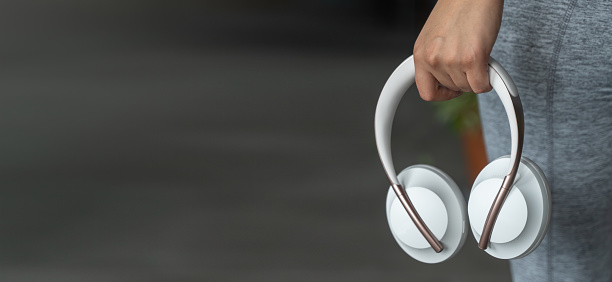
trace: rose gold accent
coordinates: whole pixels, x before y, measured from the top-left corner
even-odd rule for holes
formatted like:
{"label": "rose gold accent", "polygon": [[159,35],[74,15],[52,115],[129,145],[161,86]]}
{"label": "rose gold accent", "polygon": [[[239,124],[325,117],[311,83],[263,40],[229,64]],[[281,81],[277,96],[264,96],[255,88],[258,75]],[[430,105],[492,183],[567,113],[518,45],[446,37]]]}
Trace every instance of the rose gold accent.
{"label": "rose gold accent", "polygon": [[436,238],[424,222],[412,204],[406,192],[403,187],[399,184],[392,184],[393,189],[398,198],[407,212],[417,228],[435,251],[436,253],[440,253],[443,249],[441,242]]}
{"label": "rose gold accent", "polygon": [[511,99],[516,113],[518,128],[518,141],[517,156],[509,174],[505,177],[487,216],[478,245],[479,248],[484,250],[488,247],[495,223],[503,205],[513,185],[521,161],[524,136],[524,114],[521,101],[518,95],[515,96],[511,95]]}
{"label": "rose gold accent", "polygon": [[510,177],[506,176],[498,193],[495,198],[492,206],[485,221],[485,222],[478,246],[479,248],[484,250],[488,247],[490,240],[491,235],[495,224],[502,207],[509,193],[511,186],[512,182],[507,181]]}

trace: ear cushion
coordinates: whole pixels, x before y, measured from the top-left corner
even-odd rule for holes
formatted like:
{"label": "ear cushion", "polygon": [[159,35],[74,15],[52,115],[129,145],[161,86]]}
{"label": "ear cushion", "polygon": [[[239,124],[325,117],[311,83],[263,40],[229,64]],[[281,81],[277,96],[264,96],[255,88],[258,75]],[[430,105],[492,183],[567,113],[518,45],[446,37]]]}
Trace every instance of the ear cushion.
{"label": "ear cushion", "polygon": [[400,182],[406,190],[413,205],[429,228],[440,241],[444,249],[439,253],[435,252],[418,231],[397,198],[392,188],[390,188],[387,196],[386,207],[388,221],[393,235],[396,241],[405,252],[416,260],[426,263],[437,263],[447,260],[456,254],[464,243],[467,236],[467,212],[465,200],[459,188],[449,176],[437,168],[426,165],[413,165],[404,170],[397,176]]}
{"label": "ear cushion", "polygon": [[[517,178],[501,210],[493,231],[490,244],[485,251],[496,258],[505,259],[514,259],[526,256],[538,247],[545,235],[550,221],[551,207],[551,197],[549,184],[540,168],[532,161],[523,157],[519,166]],[[510,156],[503,156],[490,163],[480,172],[473,185],[468,206],[468,211],[472,232],[478,242],[480,238],[480,234],[491,205],[510,164]]]}

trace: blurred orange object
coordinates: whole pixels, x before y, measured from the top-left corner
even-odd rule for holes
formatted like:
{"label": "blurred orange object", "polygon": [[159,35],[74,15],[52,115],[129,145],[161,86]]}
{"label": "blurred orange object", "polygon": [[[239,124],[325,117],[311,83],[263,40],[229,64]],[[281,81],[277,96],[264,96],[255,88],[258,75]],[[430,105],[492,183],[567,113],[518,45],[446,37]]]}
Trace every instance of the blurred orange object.
{"label": "blurred orange object", "polygon": [[476,129],[461,132],[461,138],[464,155],[466,166],[466,170],[468,178],[470,184],[474,182],[479,173],[488,163],[484,142],[482,131],[480,127]]}

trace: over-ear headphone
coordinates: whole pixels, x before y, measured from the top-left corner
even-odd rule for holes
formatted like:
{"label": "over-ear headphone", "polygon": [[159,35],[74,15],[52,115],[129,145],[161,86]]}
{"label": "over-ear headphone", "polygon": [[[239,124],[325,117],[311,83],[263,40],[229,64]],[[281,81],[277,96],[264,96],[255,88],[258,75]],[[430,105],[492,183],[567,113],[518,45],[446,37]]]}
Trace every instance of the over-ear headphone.
{"label": "over-ear headphone", "polygon": [[542,170],[532,161],[522,156],[524,129],[523,109],[516,86],[504,68],[491,57],[489,61],[489,80],[502,102],[509,120],[512,142],[510,155],[499,158],[488,164],[478,175],[472,187],[467,207],[460,189],[449,176],[437,168],[427,165],[413,165],[396,174],[391,154],[391,129],[396,110],[402,97],[415,80],[414,60],[411,55],[391,75],[384,86],[377,105],[375,117],[375,135],[378,152],[385,171],[391,183],[386,202],[387,217],[393,236],[402,249],[414,259],[427,263],[436,263],[444,261],[455,255],[463,245],[467,236],[468,218],[471,226],[471,230],[480,248],[496,258],[511,259],[523,257],[535,250],[545,235],[549,225],[551,205],[550,188]]}

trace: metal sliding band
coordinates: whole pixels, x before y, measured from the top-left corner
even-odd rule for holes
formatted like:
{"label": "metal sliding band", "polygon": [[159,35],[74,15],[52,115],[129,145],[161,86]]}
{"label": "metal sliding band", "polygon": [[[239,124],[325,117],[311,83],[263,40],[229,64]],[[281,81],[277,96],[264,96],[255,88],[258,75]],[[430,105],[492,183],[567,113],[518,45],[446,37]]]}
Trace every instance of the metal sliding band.
{"label": "metal sliding band", "polygon": [[417,212],[410,200],[404,188],[399,184],[392,184],[393,189],[398,198],[407,212],[417,228],[434,250],[436,253],[440,253],[443,249],[443,245],[441,243],[434,235],[424,222],[420,216]]}
{"label": "metal sliding band", "polygon": [[516,115],[518,128],[518,142],[517,155],[511,169],[510,173],[505,177],[487,216],[479,242],[478,247],[483,250],[487,249],[490,242],[491,235],[496,221],[503,205],[514,183],[517,174],[521,159],[523,146],[524,134],[524,114],[521,101],[517,94],[517,96],[511,96]]}

